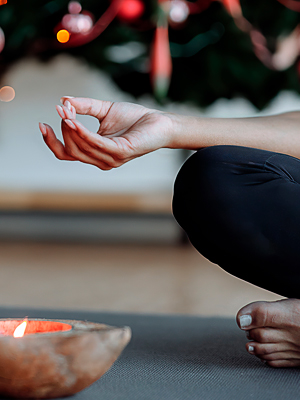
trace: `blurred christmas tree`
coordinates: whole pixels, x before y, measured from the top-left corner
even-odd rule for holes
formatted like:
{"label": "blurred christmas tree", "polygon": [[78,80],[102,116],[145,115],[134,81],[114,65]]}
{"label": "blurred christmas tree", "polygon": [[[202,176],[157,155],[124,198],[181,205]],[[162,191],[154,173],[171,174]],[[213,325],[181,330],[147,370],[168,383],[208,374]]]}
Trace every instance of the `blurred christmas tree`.
{"label": "blurred christmas tree", "polygon": [[12,0],[0,8],[0,26],[3,32],[1,44],[3,49],[0,56],[0,78],[13,63],[24,57],[34,56],[46,61],[59,53],[66,52],[108,72],[122,89],[136,96],[154,92],[157,98],[163,99],[165,95],[176,101],[192,101],[205,107],[220,97],[244,96],[259,108],[264,107],[280,90],[289,89],[300,91],[297,66],[300,46],[300,2],[293,0],[240,0],[209,0],[197,0],[193,1],[177,0],[82,0],[81,4],[67,0]]}

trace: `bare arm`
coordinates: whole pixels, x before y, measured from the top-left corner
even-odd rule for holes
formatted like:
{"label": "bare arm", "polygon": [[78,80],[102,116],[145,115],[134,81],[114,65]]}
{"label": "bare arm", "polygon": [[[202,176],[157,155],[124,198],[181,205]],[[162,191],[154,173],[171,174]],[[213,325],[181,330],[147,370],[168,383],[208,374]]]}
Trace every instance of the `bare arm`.
{"label": "bare arm", "polygon": [[202,118],[173,115],[174,123],[174,127],[173,138],[170,147],[175,148],[182,148],[195,150],[204,147],[216,145],[236,145],[263,149],[287,154],[300,159],[300,112],[296,111],[272,116],[260,117],[227,119],[225,118]]}
{"label": "bare arm", "polygon": [[[261,117],[225,119],[188,117],[170,113],[166,113],[129,103],[114,103],[106,101],[82,98],[63,99],[64,106],[57,107],[58,112],[62,119],[62,130],[64,142],[59,142],[50,126],[41,124],[40,126],[45,142],[56,157],[62,160],[79,161],[94,165],[101,169],[106,170],[118,167],[135,158],[156,150],[160,148],[171,148],[196,150],[200,148],[217,145],[235,145],[262,149],[287,154],[300,159],[300,112],[291,112],[273,116]],[[76,120],[76,113],[92,115],[99,120],[100,125],[97,133],[91,132],[82,124]]]}

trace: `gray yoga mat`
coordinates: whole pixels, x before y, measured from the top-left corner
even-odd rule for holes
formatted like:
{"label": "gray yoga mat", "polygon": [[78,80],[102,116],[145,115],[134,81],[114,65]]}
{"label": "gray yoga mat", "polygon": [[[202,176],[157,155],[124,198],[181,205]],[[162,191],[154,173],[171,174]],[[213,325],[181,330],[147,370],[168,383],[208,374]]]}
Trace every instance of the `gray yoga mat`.
{"label": "gray yoga mat", "polygon": [[132,340],[120,357],[112,367],[101,379],[85,390],[71,398],[75,400],[194,400],[282,400],[286,399],[293,400],[300,399],[300,368],[277,369],[266,366],[255,357],[248,354],[245,349],[246,337],[238,328],[234,318],[208,318],[187,316],[122,314],[95,312],[58,311],[6,308],[0,308],[0,318],[17,317],[57,318],[87,320],[118,326],[129,325],[133,333]]}

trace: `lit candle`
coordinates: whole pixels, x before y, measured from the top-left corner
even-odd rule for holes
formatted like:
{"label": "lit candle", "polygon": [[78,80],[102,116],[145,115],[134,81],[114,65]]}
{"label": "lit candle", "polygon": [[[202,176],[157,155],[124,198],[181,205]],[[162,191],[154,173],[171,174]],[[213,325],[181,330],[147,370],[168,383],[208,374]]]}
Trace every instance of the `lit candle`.
{"label": "lit candle", "polygon": [[20,338],[24,336],[27,325],[27,319],[25,319],[15,330],[13,334],[13,337],[18,338]]}
{"label": "lit candle", "polygon": [[0,319],[0,397],[10,397],[19,399],[26,398],[38,399],[63,397],[75,394],[98,380],[111,366],[121,353],[130,340],[132,331],[128,327],[118,328],[96,323],[83,321],[31,319],[22,320]]}

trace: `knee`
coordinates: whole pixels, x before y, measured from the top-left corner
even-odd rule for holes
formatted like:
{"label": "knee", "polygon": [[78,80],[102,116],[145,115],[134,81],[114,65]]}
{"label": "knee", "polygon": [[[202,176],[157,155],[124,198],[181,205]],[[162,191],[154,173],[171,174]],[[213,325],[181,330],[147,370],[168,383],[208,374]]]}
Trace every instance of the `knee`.
{"label": "knee", "polygon": [[206,219],[217,218],[219,201],[225,198],[228,187],[227,183],[228,179],[228,172],[224,167],[224,163],[228,154],[227,146],[214,146],[202,149],[193,154],[183,165],[178,174],[174,185],[173,200],[173,213],[175,218],[181,227],[189,234],[193,225],[201,220],[201,226]]}

